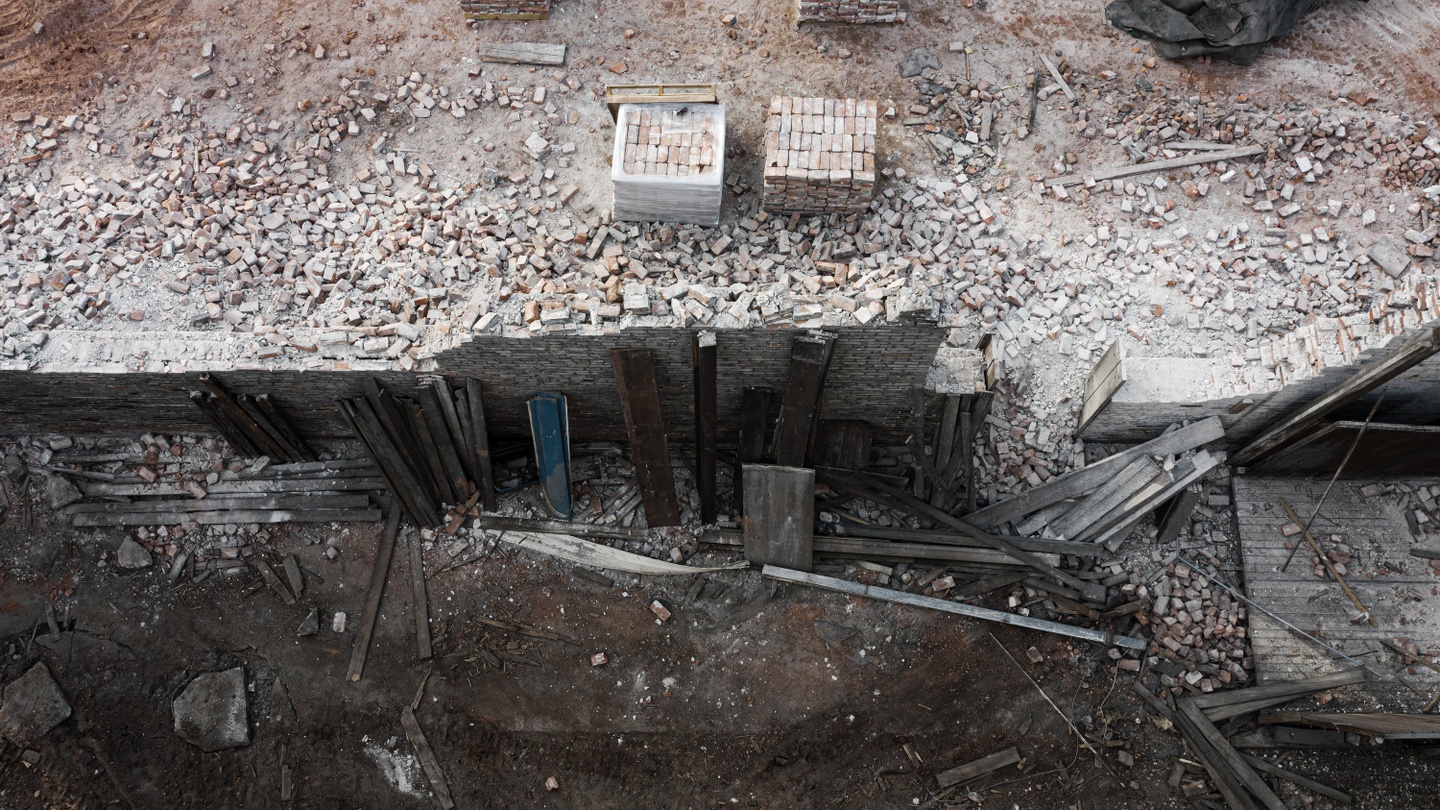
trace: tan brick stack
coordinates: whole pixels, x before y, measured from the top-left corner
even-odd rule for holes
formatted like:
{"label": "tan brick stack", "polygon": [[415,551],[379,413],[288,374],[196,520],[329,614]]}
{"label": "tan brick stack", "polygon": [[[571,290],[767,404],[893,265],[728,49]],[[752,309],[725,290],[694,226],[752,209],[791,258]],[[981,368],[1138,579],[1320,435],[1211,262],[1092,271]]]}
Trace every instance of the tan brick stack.
{"label": "tan brick stack", "polygon": [[549,19],[550,0],[460,0],[460,6],[468,20],[516,20]]}
{"label": "tan brick stack", "polygon": [[789,97],[773,99],[767,123],[763,203],[766,210],[788,213],[841,213],[864,211],[875,194],[875,147],[878,105],[874,101]]}
{"label": "tan brick stack", "polygon": [[693,125],[687,119],[696,117],[678,110],[640,107],[625,128],[626,139],[623,156],[625,172],[632,175],[669,176],[683,177],[708,174],[714,171],[716,158],[714,130]]}
{"label": "tan brick stack", "polygon": [[899,10],[898,0],[799,0],[799,22],[829,22],[863,24],[892,23],[897,21]]}

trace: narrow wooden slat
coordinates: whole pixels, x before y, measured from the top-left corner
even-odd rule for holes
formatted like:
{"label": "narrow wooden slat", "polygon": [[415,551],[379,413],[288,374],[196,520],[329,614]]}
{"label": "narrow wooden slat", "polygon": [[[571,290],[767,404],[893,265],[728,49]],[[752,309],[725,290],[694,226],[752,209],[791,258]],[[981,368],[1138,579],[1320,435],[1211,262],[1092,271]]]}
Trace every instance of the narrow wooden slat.
{"label": "narrow wooden slat", "polygon": [[1177,716],[1185,718],[1202,739],[1210,745],[1233,774],[1234,778],[1268,810],[1288,810],[1287,806],[1244,760],[1239,753],[1205,716],[1199,707],[1188,701],[1181,700]]}
{"label": "narrow wooden slat", "polygon": [[455,401],[449,383],[441,379],[431,380],[432,397],[439,407],[439,412],[443,419],[449,444],[462,477],[466,481],[465,494],[467,498],[472,488],[467,485],[476,480],[477,476],[471,463],[467,447],[468,443],[461,425]]}
{"label": "narrow wooden slat", "polygon": [[945,788],[971,781],[1000,769],[1019,763],[1021,758],[1016,748],[1012,747],[996,753],[935,774],[940,788]]}
{"label": "narrow wooden slat", "polygon": [[235,402],[243,409],[253,422],[273,443],[283,451],[282,455],[273,458],[278,461],[285,462],[300,461],[300,450],[289,443],[267,414],[259,406],[253,397],[245,394],[241,394],[234,397]]}
{"label": "narrow wooden slat", "polygon": [[191,400],[215,427],[223,439],[239,453],[247,457],[263,455],[235,425],[224,414],[213,400],[213,395],[193,390],[189,395]]}
{"label": "narrow wooden slat", "polygon": [[1240,160],[1265,154],[1268,149],[1263,146],[1248,146],[1221,152],[1203,152],[1199,154],[1171,159],[1133,164],[1081,174],[1072,174],[1048,179],[1043,182],[1046,187],[1077,185],[1090,179],[1100,182],[1154,172],[1164,171],[1212,162]]}
{"label": "narrow wooden slat", "polygon": [[428,457],[423,454],[418,433],[414,430],[407,410],[400,401],[382,390],[375,378],[367,378],[364,382],[366,400],[372,413],[398,451],[397,464],[403,464],[415,477],[430,501],[437,504],[445,500],[445,495],[439,487],[440,482],[430,469]]}
{"label": "narrow wooden slat", "polygon": [[367,598],[347,671],[347,681],[355,682],[361,679],[376,623],[400,524],[400,510],[391,505],[379,542],[367,593]]}
{"label": "narrow wooden slat", "polygon": [[382,516],[378,509],[305,509],[286,510],[233,510],[202,512],[146,513],[123,512],[119,513],[79,513],[72,518],[76,527],[177,525],[182,524],[211,525],[240,524],[317,523],[344,522],[374,522]]}
{"label": "narrow wooden slat", "polygon": [[699,498],[701,523],[714,524],[718,517],[717,470],[718,393],[717,366],[718,350],[714,333],[700,333],[693,338],[692,353],[695,419],[696,481]]}
{"label": "narrow wooden slat", "polygon": [[625,421],[648,525],[652,527],[680,525],[680,514],[655,376],[653,353],[647,349],[614,349],[612,356]]}
{"label": "narrow wooden slat", "polygon": [[200,374],[200,380],[215,398],[217,405],[228,417],[248,438],[253,446],[263,451],[272,458],[287,459],[288,455],[281,444],[258,424],[255,420],[211,374]]}
{"label": "narrow wooden slat", "polygon": [[416,719],[413,709],[408,705],[402,708],[401,723],[407,738],[416,752],[416,756],[436,796],[437,803],[442,810],[452,810],[456,806],[439,762]]}
{"label": "narrow wooden slat", "polygon": [[775,430],[772,451],[776,466],[801,467],[807,463],[810,442],[819,413],[825,378],[834,344],[833,338],[805,336],[793,338],[788,384]]}
{"label": "narrow wooden slat", "polygon": [[296,462],[310,462],[316,459],[315,454],[277,404],[268,394],[258,394],[254,399],[256,405],[267,417],[280,433],[281,438],[296,451]]}
{"label": "narrow wooden slat", "polygon": [[423,437],[428,434],[428,441],[440,460],[447,484],[453,496],[452,504],[465,501],[469,494],[469,481],[459,461],[459,456],[451,439],[450,430],[435,390],[427,385],[417,389],[418,407],[411,407],[412,421],[418,421],[416,428],[422,432],[422,442],[427,440]]}
{"label": "narrow wooden slat", "polygon": [[1353,800],[1350,795],[1308,778],[1294,773],[1253,755],[1242,753],[1241,758],[1257,770],[1291,782],[1300,787],[1331,799],[1345,805],[1351,804]]}
{"label": "narrow wooden slat", "polygon": [[[864,526],[840,524],[838,536],[927,544],[980,548],[994,548],[990,544],[977,540],[967,534],[930,530],[913,530],[896,527]],[[1008,535],[1003,537],[1018,548],[1037,553],[1064,554],[1083,557],[1096,557],[1106,553],[1092,544]]]}
{"label": "narrow wooden slat", "polygon": [[418,474],[404,462],[402,454],[380,424],[379,420],[368,400],[360,399],[352,403],[344,403],[342,407],[349,416],[354,427],[358,427],[357,435],[361,435],[377,464],[382,470],[392,489],[405,504],[413,519],[421,526],[433,527],[440,522],[439,506],[420,483]]}

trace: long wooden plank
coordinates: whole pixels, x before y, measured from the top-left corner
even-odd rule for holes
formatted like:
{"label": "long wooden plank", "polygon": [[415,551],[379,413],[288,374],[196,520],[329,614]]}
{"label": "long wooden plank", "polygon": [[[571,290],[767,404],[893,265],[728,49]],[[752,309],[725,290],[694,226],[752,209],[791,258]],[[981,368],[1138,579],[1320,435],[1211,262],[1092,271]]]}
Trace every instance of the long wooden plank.
{"label": "long wooden plank", "polygon": [[745,557],[751,564],[776,565],[786,568],[807,571],[813,567],[814,535],[813,537],[815,472],[808,469],[755,464],[746,464],[744,468],[746,501],[744,513]]}
{"label": "long wooden plank", "polygon": [[1021,758],[1016,748],[1012,747],[1007,749],[947,770],[937,773],[936,778],[941,789],[968,782],[991,773],[997,770],[1017,764]]}
{"label": "long wooden plank", "polygon": [[1291,712],[1261,712],[1257,721],[1262,725],[1274,724],[1299,725],[1391,739],[1440,739],[1440,716],[1430,715],[1374,712],[1369,713]]}
{"label": "long wooden plank", "polygon": [[1359,667],[1312,677],[1299,681],[1275,683],[1238,690],[1221,691],[1193,697],[1189,700],[1202,709],[1207,710],[1244,702],[1275,698],[1290,700],[1320,691],[1364,682],[1364,669]]}
{"label": "long wooden plank", "polygon": [[1130,649],[1145,649],[1146,641],[1088,628],[1077,627],[979,607],[957,602],[882,588],[816,574],[766,565],[762,571],[763,575],[780,581],[811,586],[840,593],[915,607],[936,610],[977,619],[1032,629],[1105,644],[1112,644]]}
{"label": "long wooden plank", "polygon": [[680,513],[656,380],[653,353],[647,349],[617,349],[611,351],[620,397],[648,526],[655,527],[680,525]]}
{"label": "long wooden plank", "polygon": [[241,407],[253,422],[271,441],[283,451],[282,455],[273,458],[279,461],[285,462],[305,460],[301,457],[301,450],[291,444],[266,412],[260,408],[254,397],[244,394],[234,396],[235,402]]}
{"label": "long wooden plank", "polygon": [[[445,425],[451,451],[454,455],[462,476],[467,484],[476,480],[475,471],[471,462],[466,438],[460,422],[453,395],[449,383],[441,379],[431,380],[432,397],[439,407],[439,412]],[[465,489],[467,498],[470,490],[467,485]]]}
{"label": "long wooden plank", "polygon": [[442,768],[420,726],[412,708],[408,705],[402,708],[401,723],[407,738],[416,752],[416,756],[436,796],[437,804],[444,810],[452,810],[456,805],[452,797]]}
{"label": "long wooden plank", "polygon": [[497,501],[487,424],[483,404],[481,382],[469,378],[466,382],[467,403],[469,408],[474,431],[474,446],[479,479],[476,483],[480,487],[482,508],[487,512],[494,512],[497,506]]}
{"label": "long wooden plank", "polygon": [[1248,146],[1221,152],[1204,152],[1194,155],[1165,160],[1145,162],[1087,173],[1066,175],[1046,180],[1043,183],[1048,187],[1077,185],[1089,179],[1100,182],[1154,172],[1165,171],[1213,162],[1241,160],[1265,154],[1268,149],[1263,146]]}
{"label": "long wooden plank", "polygon": [[1154,543],[1154,547],[1167,547],[1177,539],[1182,531],[1190,525],[1190,519],[1201,498],[1201,492],[1193,486],[1185,489],[1164,503],[1157,512],[1158,533]]}
{"label": "long wooden plank", "polygon": [[1287,770],[1260,758],[1242,752],[1241,757],[1256,770],[1287,780],[1300,787],[1331,799],[1345,805],[1351,804],[1353,800],[1350,795],[1316,781]]}
{"label": "long wooden plank", "polygon": [[764,456],[771,392],[769,388],[747,387],[742,390],[741,411],[735,462],[732,473],[734,485],[734,506],[743,511],[743,464],[760,463]]}
{"label": "long wooden plank", "polygon": [[1134,460],[1146,455],[1162,457],[1181,453],[1223,438],[1224,428],[1219,417],[1211,417],[1165,433],[1157,438],[1056,478],[1051,481],[1001,502],[986,507],[966,516],[967,521],[978,527],[991,528],[1017,520],[1032,512],[1066,499],[1082,496],[1098,487]]}
{"label": "long wooden plank", "polygon": [[534,42],[514,42],[512,43],[479,43],[478,48],[478,58],[483,62],[518,64],[531,64],[549,66],[560,66],[564,64],[566,52],[566,45],[562,43],[557,44]]}
{"label": "long wooden plank", "polygon": [[1368,481],[1440,477],[1440,427],[1427,425],[1371,424],[1350,421],[1330,422],[1322,420],[1311,432],[1252,464],[1248,474],[1293,477],[1329,476],[1337,472],[1339,479]]}
{"label": "long wooden plank", "polygon": [[648,529],[636,527],[607,526],[547,520],[504,517],[493,515],[483,515],[472,519],[479,528],[497,531],[517,531],[522,532],[567,534],[585,537],[594,537],[629,540],[644,540],[648,538]]}
{"label": "long wooden plank", "polygon": [[1090,423],[1105,407],[1124,383],[1125,377],[1123,361],[1120,355],[1120,343],[1117,339],[1111,345],[1092,369],[1086,380],[1082,401],[1082,410],[1076,434],[1081,434]]}
{"label": "long wooden plank", "polygon": [[833,338],[803,335],[793,338],[789,376],[772,444],[775,465],[789,467],[801,467],[807,463],[810,443],[819,414],[824,383],[834,345]]}
{"label": "long wooden plank", "polygon": [[349,494],[338,492],[315,492],[302,495],[230,495],[208,496],[202,499],[188,498],[141,501],[111,502],[79,502],[66,507],[61,512],[71,515],[85,513],[172,513],[217,511],[234,509],[251,510],[280,510],[313,508],[338,509],[365,508],[370,504],[370,496],[363,494]]}
{"label": "long wooden plank", "polygon": [[1180,732],[1215,784],[1225,801],[1225,805],[1232,810],[1258,810],[1258,806],[1224,756],[1221,749],[1229,747],[1227,741],[1221,738],[1219,748],[1211,741],[1212,737],[1218,737],[1214,727],[1201,717],[1200,723],[1207,726],[1213,734],[1205,735],[1185,711],[1175,711],[1168,715]]}
{"label": "long wooden plank", "polygon": [[199,525],[305,523],[358,522],[373,522],[379,519],[381,512],[377,509],[306,509],[287,510],[238,510],[203,512],[154,513],[83,513],[74,515],[72,524],[78,527],[119,526],[143,526],[193,524]]}
{"label": "long wooden plank", "polygon": [[[1004,538],[988,534],[965,521],[939,510],[920,500],[871,476],[860,474],[855,477],[859,483],[858,490],[871,493],[862,497],[874,498],[875,493],[880,493],[896,507],[921,517],[936,521],[974,537],[984,543],[1078,591],[1088,599],[1102,602],[1105,596],[1105,588],[1098,583],[1081,581],[1028,552],[1021,550]],[[823,478],[826,483],[837,488],[854,487],[852,483],[840,480],[827,471]]]}
{"label": "long wooden plank", "polygon": [[1065,539],[1073,539],[1081,532],[1087,529],[1148,484],[1161,469],[1150,457],[1143,457],[1133,462],[1089,495],[1083,498],[1062,515],[1049,522],[1050,534]]}
{"label": "long wooden plank", "polygon": [[1181,700],[1178,715],[1184,717],[1198,733],[1215,751],[1245,789],[1269,810],[1288,810],[1287,806],[1245,761],[1239,753],[1205,716],[1202,710],[1189,701]]}
{"label": "long wooden plank", "polygon": [[[965,534],[928,530],[913,530],[894,527],[860,526],[841,524],[837,536],[910,543],[975,548],[994,548]],[[1007,541],[1024,550],[1036,553],[1067,554],[1083,557],[1096,557],[1106,553],[1092,544],[1017,536],[1005,536]]]}
{"label": "long wooden plank", "polygon": [[421,544],[418,532],[414,532],[407,539],[410,572],[412,588],[413,608],[417,641],[418,655],[420,660],[428,660],[432,655],[432,640],[430,632],[428,602]]}
{"label": "long wooden plank", "polygon": [[355,682],[361,679],[370,644],[372,639],[399,529],[401,510],[392,504],[389,509],[379,542],[367,593],[367,598],[358,632],[355,640],[347,673],[347,681]]}
{"label": "long wooden plank", "polygon": [[469,480],[459,460],[459,455],[451,438],[450,430],[435,390],[427,385],[417,389],[418,409],[411,407],[412,421],[422,420],[423,424],[415,425],[422,434],[422,441],[427,433],[444,471],[446,482],[454,497],[453,504],[465,501],[469,495]]}
{"label": "long wooden plank", "polygon": [[1283,419],[1232,456],[1232,465],[1248,466],[1295,441],[1315,428],[1323,418],[1337,409],[1357,400],[1369,392],[1440,352],[1440,326],[1422,329],[1416,336],[1394,351],[1359,370],[1344,382],[1326,392]]}
{"label": "long wooden plank", "polygon": [[[815,553],[857,559],[892,559],[968,563],[980,566],[1001,567],[1019,566],[1029,571],[1029,566],[1024,566],[1001,552],[988,548],[945,546],[820,535],[813,538],[813,549]],[[1051,555],[1049,562],[1058,563],[1058,557]]]}
{"label": "long wooden plank", "polygon": [[200,374],[200,380],[210,391],[219,407],[244,433],[253,445],[274,459],[288,459],[288,455],[281,444],[258,424],[254,419],[211,374]]}
{"label": "long wooden plank", "polygon": [[403,466],[415,479],[430,503],[439,504],[445,500],[444,494],[437,486],[441,483],[430,470],[428,457],[422,453],[420,439],[411,424],[408,412],[395,397],[383,391],[374,377],[364,380],[365,398],[375,419],[397,452],[394,457],[396,466]]}
{"label": "long wooden plank", "polygon": [[697,333],[693,340],[692,353],[695,423],[696,476],[701,522],[708,525],[716,522],[718,515],[717,473],[718,387],[717,371],[718,349],[714,332]]}
{"label": "long wooden plank", "polygon": [[439,505],[420,482],[419,477],[409,466],[389,435],[385,431],[368,399],[360,399],[350,403],[341,400],[342,410],[376,463],[380,467],[392,490],[406,506],[412,517],[419,525],[433,527],[440,522]]}
{"label": "long wooden plank", "polygon": [[268,394],[258,394],[254,399],[256,405],[266,416],[279,432],[281,437],[295,452],[295,459],[300,463],[316,461],[316,455],[276,403]]}
{"label": "long wooden plank", "polygon": [[[370,477],[338,477],[325,479],[270,479],[243,481],[220,481],[205,488],[210,495],[252,495],[336,491],[367,491],[386,488],[384,478]],[[79,487],[87,497],[157,497],[190,495],[190,490],[174,484],[86,482]]]}

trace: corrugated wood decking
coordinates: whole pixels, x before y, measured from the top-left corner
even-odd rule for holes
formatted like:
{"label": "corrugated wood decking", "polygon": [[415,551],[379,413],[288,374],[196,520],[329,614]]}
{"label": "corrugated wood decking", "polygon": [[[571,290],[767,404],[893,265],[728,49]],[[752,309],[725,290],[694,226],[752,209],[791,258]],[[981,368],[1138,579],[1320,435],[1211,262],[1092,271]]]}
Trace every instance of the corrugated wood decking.
{"label": "corrugated wood decking", "polygon": [[[1234,482],[1234,499],[1247,595],[1261,606],[1387,677],[1371,677],[1363,687],[1365,696],[1391,711],[1417,711],[1427,700],[1395,679],[1400,675],[1429,695],[1440,689],[1440,676],[1419,667],[1410,675],[1395,654],[1383,648],[1379,639],[1407,637],[1424,649],[1440,645],[1440,597],[1432,592],[1440,582],[1423,561],[1407,554],[1413,541],[1396,496],[1361,497],[1358,483],[1338,482],[1311,530],[1324,549],[1330,547],[1329,537],[1336,534],[1354,553],[1344,577],[1378,622],[1378,629],[1351,621],[1355,611],[1335,582],[1315,576],[1308,547],[1300,550],[1286,572],[1279,571],[1288,552],[1281,529],[1291,523],[1278,501],[1283,498],[1303,518],[1309,517],[1328,480],[1237,477]],[[1302,679],[1355,666],[1299,637],[1259,611],[1250,610],[1250,632],[1258,683]],[[1341,704],[1343,709],[1362,710],[1373,706]],[[1298,533],[1289,539],[1304,543]]]}

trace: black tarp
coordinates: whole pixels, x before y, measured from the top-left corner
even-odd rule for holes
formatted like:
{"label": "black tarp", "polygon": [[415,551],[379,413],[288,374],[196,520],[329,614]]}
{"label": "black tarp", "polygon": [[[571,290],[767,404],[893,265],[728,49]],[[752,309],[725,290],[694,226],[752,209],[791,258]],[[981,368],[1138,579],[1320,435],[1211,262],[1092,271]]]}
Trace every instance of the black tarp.
{"label": "black tarp", "polygon": [[1105,9],[1106,17],[1115,26],[1138,38],[1150,40],[1163,56],[1173,59],[1192,56],[1214,55],[1242,64],[1249,64],[1267,41],[1287,34],[1301,17],[1316,7],[1331,0],[1112,0]]}

